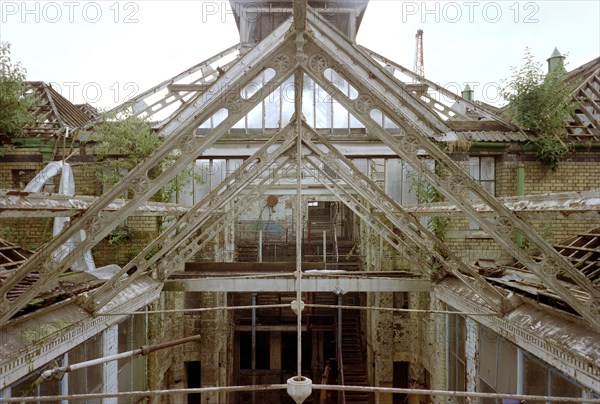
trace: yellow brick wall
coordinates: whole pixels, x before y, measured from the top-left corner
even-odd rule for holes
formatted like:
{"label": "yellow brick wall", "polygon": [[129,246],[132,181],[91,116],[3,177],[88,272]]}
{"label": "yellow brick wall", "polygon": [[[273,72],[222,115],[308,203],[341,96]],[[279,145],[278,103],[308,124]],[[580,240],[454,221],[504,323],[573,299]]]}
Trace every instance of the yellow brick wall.
{"label": "yellow brick wall", "polygon": [[[120,244],[110,244],[107,240],[103,240],[93,248],[93,253],[97,266],[105,265],[114,263],[123,265],[136,255],[153,239],[159,234],[159,219],[155,217],[129,217],[126,224],[131,231],[132,237],[127,242]],[[51,237],[53,218],[8,218],[0,220],[0,237],[20,245],[25,248],[34,250]],[[12,171],[31,170],[35,173],[39,172],[46,164],[42,162],[39,150],[35,148],[20,148],[10,147],[4,149],[4,157],[0,157],[0,189],[15,189]],[[97,178],[97,164],[93,162],[85,162],[71,161],[74,175],[76,194],[97,196],[102,194],[102,187]],[[90,154],[91,150],[89,146],[83,146],[72,151],[69,144],[63,155],[79,155]],[[16,156],[29,160],[39,160],[39,162],[6,162]],[[55,150],[55,156],[62,156],[63,152],[61,146]],[[54,191],[50,188],[46,191]],[[54,183],[58,185],[58,180]]]}
{"label": "yellow brick wall", "polygon": [[[527,195],[576,191],[587,191],[600,190],[600,162],[597,154],[591,153],[579,153],[575,156],[567,156],[566,160],[562,162],[556,172],[547,171],[543,165],[536,161],[525,161],[525,194]],[[498,259],[505,255],[502,248],[495,241],[478,231],[468,231],[468,218],[452,218],[452,225],[447,237],[447,245],[468,262],[473,262],[479,258],[489,258]],[[539,234],[551,244],[556,244],[576,234],[585,232],[594,227],[599,227],[600,223],[591,223],[587,220],[566,218],[543,218],[523,218]],[[514,196],[516,192],[516,179],[517,161],[498,159],[496,163],[496,196]],[[465,167],[465,162],[459,162],[461,166]]]}

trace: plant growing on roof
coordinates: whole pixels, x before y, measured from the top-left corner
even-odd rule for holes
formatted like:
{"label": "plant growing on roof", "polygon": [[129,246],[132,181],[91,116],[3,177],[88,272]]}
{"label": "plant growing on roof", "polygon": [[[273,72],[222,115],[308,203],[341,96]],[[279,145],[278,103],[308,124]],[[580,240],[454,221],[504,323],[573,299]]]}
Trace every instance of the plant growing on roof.
{"label": "plant growing on roof", "polygon": [[[411,181],[411,185],[415,192],[418,204],[426,204],[440,202],[445,200],[444,196],[419,173],[410,173],[409,177]],[[449,217],[437,216],[427,217],[427,228],[438,238],[442,241],[445,241],[453,220]],[[432,280],[439,279],[440,276],[443,276],[443,271],[440,271],[443,265],[436,257],[432,257],[431,270]],[[436,165],[433,169],[440,178],[446,178],[447,174],[441,166]],[[438,246],[433,247],[440,255],[445,256]]]}
{"label": "plant growing on roof", "polygon": [[35,119],[30,110],[34,103],[34,96],[25,93],[27,89],[26,82],[26,70],[22,67],[20,63],[13,63],[11,59],[11,54],[10,43],[6,42],[0,42],[0,134],[5,134],[11,137],[21,135],[26,127],[34,123]]}
{"label": "plant growing on roof", "polygon": [[564,126],[569,117],[575,111],[576,103],[572,96],[572,87],[563,77],[563,69],[553,69],[544,76],[540,63],[534,61],[529,49],[525,50],[524,63],[521,67],[513,68],[513,73],[507,84],[502,91],[502,95],[507,102],[506,112],[511,119],[524,130],[529,131],[534,135],[529,142],[535,146],[538,159],[549,171],[555,171],[569,148],[568,144],[564,141]]}
{"label": "plant growing on roof", "polygon": [[[128,113],[120,117],[116,117],[112,115],[105,115],[103,122],[94,127],[94,136],[90,139],[96,142],[96,157],[100,163],[97,173],[99,181],[107,188],[112,187],[128,172],[138,165],[160,147],[164,140],[157,132],[152,129],[151,123],[130,113]],[[155,201],[170,202],[175,194],[188,184],[193,179],[198,181],[191,166],[180,173],[161,188],[154,197]],[[177,156],[173,153],[150,170],[149,177],[156,178],[175,162]]]}

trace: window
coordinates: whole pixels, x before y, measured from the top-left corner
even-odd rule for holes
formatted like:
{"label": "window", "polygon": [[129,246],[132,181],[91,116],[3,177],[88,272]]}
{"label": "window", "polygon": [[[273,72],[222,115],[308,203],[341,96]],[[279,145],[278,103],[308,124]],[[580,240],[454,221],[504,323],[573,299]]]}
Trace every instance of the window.
{"label": "window", "polygon": [[[202,308],[202,292],[185,292],[185,309],[193,309]],[[188,315],[197,315],[199,312],[186,311],[185,314]]]}
{"label": "window", "polygon": [[[448,351],[448,389],[452,391],[465,391],[466,387],[465,347],[466,329],[465,320],[462,316],[455,314],[448,314],[448,331],[447,335]],[[456,397],[455,400],[460,403],[464,403],[464,397]]]}
{"label": "window", "polygon": [[27,184],[34,178],[36,174],[36,170],[12,170],[13,187],[17,189],[24,189]]}
{"label": "window", "polygon": [[[400,309],[409,309],[409,292],[393,292],[393,308]],[[401,318],[408,318],[410,313],[406,312],[394,312],[394,315]]]}
{"label": "window", "polygon": [[[129,391],[144,390],[146,387],[146,356],[136,356],[118,360],[118,383],[119,391]],[[118,352],[124,352],[136,349],[146,344],[146,326],[145,315],[133,315],[122,322],[118,324]],[[126,398],[119,398],[118,403],[126,403],[130,401]]]}
{"label": "window", "polygon": [[[256,338],[255,369],[270,369],[270,332],[256,332]],[[240,369],[252,369],[252,336],[250,332],[240,332],[239,335]]]}
{"label": "window", "polygon": [[[484,157],[478,156],[476,157],[470,157],[469,162],[469,173],[486,191],[495,196],[495,157]],[[480,228],[479,223],[471,218],[469,224],[469,230],[479,230]],[[474,200],[478,199],[477,195],[473,194],[470,197]]]}
{"label": "window", "polygon": [[[529,395],[539,395],[567,397],[582,397],[582,391],[581,387],[569,378],[556,370],[543,363],[539,360],[530,355],[525,353],[523,358],[524,370],[524,380],[523,393]],[[542,401],[528,401],[532,403],[545,403]]]}
{"label": "window", "polygon": [[495,157],[470,157],[469,162],[469,172],[471,176],[481,184],[483,188],[493,195],[495,194]]}
{"label": "window", "polygon": [[[68,384],[68,390],[69,394],[100,393],[102,390],[102,366],[90,366],[90,367],[77,370],[69,373]],[[74,364],[101,357],[102,356],[101,343],[101,334],[98,334],[68,352],[68,358],[69,364]]]}
{"label": "window", "polygon": [[[480,392],[517,394],[517,376],[518,372],[517,365],[518,350],[516,346],[487,328],[482,326],[479,333],[479,388]],[[481,398],[481,404],[502,404],[502,400],[486,398]]]}
{"label": "window", "polygon": [[[185,366],[187,379],[187,388],[201,388],[201,361],[184,361]],[[201,393],[190,393],[187,397],[187,404],[201,404]]]}

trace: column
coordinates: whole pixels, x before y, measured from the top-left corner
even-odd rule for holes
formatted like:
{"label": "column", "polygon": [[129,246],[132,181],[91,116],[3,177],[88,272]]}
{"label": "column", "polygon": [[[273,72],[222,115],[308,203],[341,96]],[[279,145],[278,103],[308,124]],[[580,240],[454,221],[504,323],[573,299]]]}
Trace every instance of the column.
{"label": "column", "polygon": [[[118,392],[118,361],[112,361],[102,364],[102,378],[103,382],[102,389],[102,393],[113,393]],[[102,346],[102,356],[116,355],[118,352],[118,325],[113,325],[102,332],[101,342]],[[106,398],[102,399],[102,404],[117,404],[117,398]]]}

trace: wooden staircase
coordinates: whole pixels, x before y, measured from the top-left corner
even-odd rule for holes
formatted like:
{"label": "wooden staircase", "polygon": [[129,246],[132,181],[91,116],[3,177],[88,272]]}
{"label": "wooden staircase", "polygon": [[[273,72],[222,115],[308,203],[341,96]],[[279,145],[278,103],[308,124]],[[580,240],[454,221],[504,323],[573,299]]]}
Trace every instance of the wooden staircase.
{"label": "wooden staircase", "polygon": [[[369,386],[366,359],[364,353],[362,341],[362,334],[360,320],[360,312],[357,310],[344,310],[342,314],[342,346],[341,348],[343,381],[344,385],[359,386]],[[374,402],[374,397],[373,393],[364,392],[346,391],[344,394],[345,398],[344,403],[354,403],[369,404]]]}

